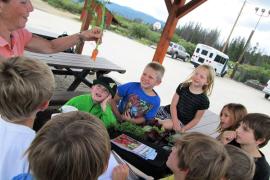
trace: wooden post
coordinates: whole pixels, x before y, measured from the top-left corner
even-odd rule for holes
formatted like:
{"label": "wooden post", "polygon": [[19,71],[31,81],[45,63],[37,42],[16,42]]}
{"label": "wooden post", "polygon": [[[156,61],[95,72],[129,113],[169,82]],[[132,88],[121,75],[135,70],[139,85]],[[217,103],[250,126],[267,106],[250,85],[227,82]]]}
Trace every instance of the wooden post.
{"label": "wooden post", "polygon": [[[82,23],[80,31],[83,31],[88,29],[91,21],[92,19],[92,13],[86,8],[88,8],[88,4],[87,3],[91,2],[87,0],[85,0],[84,5],[83,11],[81,16],[82,20]],[[83,49],[84,43],[85,42],[79,42],[76,46],[75,53],[80,54],[81,54]],[[90,1],[93,3],[90,5],[92,9],[94,8],[95,4],[95,2],[94,1]]]}
{"label": "wooden post", "polygon": [[159,42],[153,58],[153,61],[160,62],[158,63],[162,64],[164,59],[171,40],[175,31],[178,20],[185,15],[200,5],[207,0],[192,0],[188,3],[185,6],[185,0],[174,0],[173,4],[170,0],[165,0],[165,2],[169,15],[168,17]]}

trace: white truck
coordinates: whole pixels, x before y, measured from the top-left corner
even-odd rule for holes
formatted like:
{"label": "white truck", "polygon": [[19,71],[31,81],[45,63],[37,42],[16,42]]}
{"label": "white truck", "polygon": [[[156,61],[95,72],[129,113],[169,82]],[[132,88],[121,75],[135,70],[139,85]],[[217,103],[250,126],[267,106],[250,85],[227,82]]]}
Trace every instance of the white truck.
{"label": "white truck", "polygon": [[265,94],[265,98],[268,99],[270,95],[270,79],[267,83],[267,85],[268,86],[264,87],[263,91]]}
{"label": "white truck", "polygon": [[206,64],[212,66],[216,73],[218,75],[222,77],[227,73],[228,67],[227,65],[229,58],[227,55],[216,49],[207,45],[203,44],[197,44],[196,48],[191,58],[191,60],[190,62],[196,67],[202,64]]}

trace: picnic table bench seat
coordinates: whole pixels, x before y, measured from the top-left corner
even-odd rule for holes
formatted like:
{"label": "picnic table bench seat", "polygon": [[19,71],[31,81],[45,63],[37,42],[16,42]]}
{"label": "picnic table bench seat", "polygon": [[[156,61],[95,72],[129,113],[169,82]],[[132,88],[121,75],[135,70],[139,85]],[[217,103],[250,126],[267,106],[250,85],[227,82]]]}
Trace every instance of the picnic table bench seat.
{"label": "picnic table bench seat", "polygon": [[87,94],[90,92],[80,91],[55,91],[51,100],[49,106],[61,106],[65,104],[68,100],[76,96],[78,96],[83,94]]}

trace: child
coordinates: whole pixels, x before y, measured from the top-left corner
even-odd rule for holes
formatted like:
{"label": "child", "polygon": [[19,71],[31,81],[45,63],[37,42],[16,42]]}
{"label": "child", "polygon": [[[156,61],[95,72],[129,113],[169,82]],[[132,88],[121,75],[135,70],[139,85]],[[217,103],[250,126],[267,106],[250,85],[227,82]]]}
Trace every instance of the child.
{"label": "child", "polygon": [[222,179],[224,180],[252,180],[254,175],[255,169],[255,164],[253,158],[239,148],[232,145],[225,145],[225,147],[231,159],[231,162],[228,169],[227,170],[227,174],[226,172],[225,178]]}
{"label": "child", "polygon": [[[165,71],[164,67],[160,64],[155,62],[150,62],[145,68],[142,75],[141,74],[140,82],[132,82],[124,84],[118,87],[118,91],[113,100],[112,105],[113,111],[119,121],[129,121],[136,124],[141,124],[145,122],[154,118],[158,109],[160,105],[160,99],[158,95],[153,88],[160,84]],[[120,100],[120,104],[118,104]]]}
{"label": "child", "polygon": [[14,57],[6,60],[0,59],[0,115],[0,140],[1,144],[0,163],[0,180],[9,180],[16,175],[28,171],[28,162],[23,156],[24,153],[36,135],[32,128],[37,111],[38,112],[46,109],[52,96],[54,88],[54,77],[49,67],[43,62],[22,57]]}
{"label": "child", "polygon": [[242,149],[254,158],[256,166],[255,174],[253,180],[269,180],[270,174],[270,169],[269,165],[266,160],[264,154],[258,149],[264,147],[268,142],[270,138],[270,118],[268,115],[257,113],[251,113],[247,115],[246,115],[241,122],[239,127],[236,130],[236,142],[240,144],[241,149]]}
{"label": "child", "polygon": [[172,129],[176,131],[183,132],[192,128],[199,122],[205,111],[205,110],[209,108],[209,100],[207,96],[211,94],[214,82],[215,74],[211,66],[206,65],[200,65],[194,70],[189,78],[178,86],[172,100],[171,104],[164,107],[160,107],[156,117],[165,129]]}
{"label": "child", "polygon": [[101,119],[105,126],[108,127],[116,123],[116,119],[112,111],[111,107],[108,103],[115,94],[117,89],[117,85],[114,80],[109,77],[101,77],[93,81],[93,86],[91,87],[90,94],[81,95],[73,98],[68,101],[62,108],[62,112],[66,112],[67,106],[69,107],[71,106],[76,108],[73,110],[79,110],[85,112],[87,112]]}
{"label": "child", "polygon": [[173,177],[164,178],[164,180],[174,179],[177,180],[189,180],[193,179],[200,180],[220,180],[225,174],[229,165],[230,159],[223,145],[213,138],[209,136],[199,133],[194,132],[192,133],[188,133],[184,135],[177,139],[175,145],[172,150],[171,154],[170,154],[166,163],[169,168],[173,173]]}
{"label": "child", "polygon": [[[37,180],[96,180],[107,168],[111,149],[109,136],[105,127],[99,119],[88,113],[77,111],[63,113],[55,116],[45,124],[39,132],[38,132],[36,137],[27,151],[28,154],[29,164],[32,175],[28,174],[22,174],[13,179],[15,180],[22,180],[28,178],[28,180],[36,179]],[[113,177],[117,176],[117,180],[121,180],[126,178],[128,174],[128,167],[125,165],[120,165],[113,170]]]}
{"label": "child", "polygon": [[236,129],[235,133],[231,139],[227,137],[223,143],[225,144],[229,143],[235,138],[236,141],[241,148],[243,150],[248,153],[248,154],[254,158],[256,166],[255,173],[253,180],[269,180],[270,173],[270,169],[269,165],[266,160],[264,155],[259,149],[267,144],[270,138],[270,117],[264,114],[256,113],[251,113],[247,115],[240,121],[240,126]]}
{"label": "child", "polygon": [[247,111],[245,107],[241,104],[234,103],[231,103],[224,105],[220,113],[220,123],[218,127],[219,136],[216,138],[222,142],[225,141],[224,138],[233,138],[235,133],[234,131],[235,131],[239,124],[239,121],[242,120],[245,115],[247,115]]}

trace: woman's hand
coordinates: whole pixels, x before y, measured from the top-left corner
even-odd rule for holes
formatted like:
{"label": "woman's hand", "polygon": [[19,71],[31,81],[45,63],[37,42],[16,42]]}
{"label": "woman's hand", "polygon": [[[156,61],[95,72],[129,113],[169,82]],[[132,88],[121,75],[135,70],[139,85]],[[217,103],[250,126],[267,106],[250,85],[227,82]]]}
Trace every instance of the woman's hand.
{"label": "woman's hand", "polygon": [[90,30],[82,31],[79,35],[80,40],[85,41],[95,41],[99,43],[103,42],[102,41],[102,38],[103,34],[101,29],[97,27],[95,27]]}

